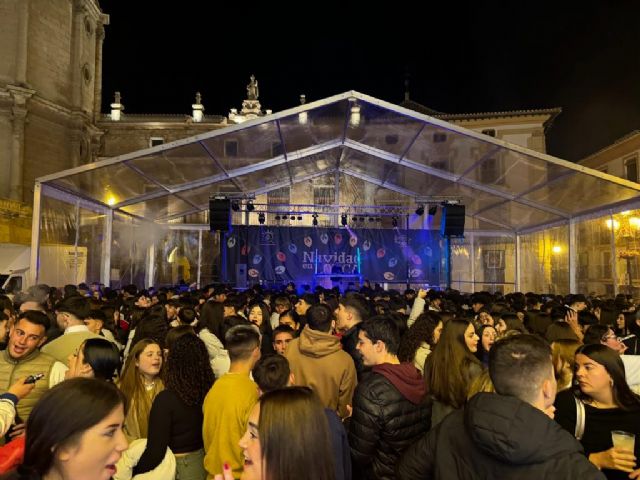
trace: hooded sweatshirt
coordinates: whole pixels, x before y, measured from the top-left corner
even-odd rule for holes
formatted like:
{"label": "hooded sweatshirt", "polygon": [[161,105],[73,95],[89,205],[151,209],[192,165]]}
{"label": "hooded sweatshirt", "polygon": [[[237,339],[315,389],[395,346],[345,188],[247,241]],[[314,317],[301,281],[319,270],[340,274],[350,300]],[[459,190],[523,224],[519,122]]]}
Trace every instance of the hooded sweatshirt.
{"label": "hooded sweatshirt", "polygon": [[352,357],[342,350],[339,339],[329,333],[312,330],[307,324],[302,331],[299,337],[290,342],[284,355],[289,361],[291,371],[294,375],[296,384],[310,387],[319,397],[324,406],[336,412],[344,419],[348,414],[347,405],[351,405],[354,391],[357,383],[355,366]]}
{"label": "hooded sweatshirt", "polygon": [[411,363],[391,364],[385,363],[383,364],[374,366],[372,370],[374,373],[378,373],[384,376],[407,400],[416,405],[422,402],[426,393],[426,386],[422,377],[416,367]]}

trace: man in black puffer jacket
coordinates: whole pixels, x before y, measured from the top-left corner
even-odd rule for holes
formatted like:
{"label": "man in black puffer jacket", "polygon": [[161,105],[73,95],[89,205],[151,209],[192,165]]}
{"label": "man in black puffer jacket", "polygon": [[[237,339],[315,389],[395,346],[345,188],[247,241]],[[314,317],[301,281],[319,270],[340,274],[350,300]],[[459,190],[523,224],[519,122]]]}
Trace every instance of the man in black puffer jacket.
{"label": "man in black puffer jacket", "polygon": [[398,480],[455,479],[560,479],[605,480],[605,476],[586,458],[579,442],[552,419],[556,387],[549,345],[543,340],[533,335],[520,335],[504,338],[491,347],[489,360],[489,372],[497,393],[479,393],[472,398],[463,410],[455,411],[407,450],[398,465],[397,476]]}
{"label": "man in black puffer jacket", "polygon": [[418,370],[410,363],[400,363],[397,356],[400,340],[398,328],[393,320],[387,316],[378,316],[366,321],[361,324],[357,349],[362,356],[364,365],[373,367],[370,373],[365,373],[355,392],[353,402],[353,413],[350,425],[349,439],[354,469],[354,478],[383,480],[395,478],[394,469],[403,451],[427,432],[430,426],[431,408],[426,399],[424,382]]}

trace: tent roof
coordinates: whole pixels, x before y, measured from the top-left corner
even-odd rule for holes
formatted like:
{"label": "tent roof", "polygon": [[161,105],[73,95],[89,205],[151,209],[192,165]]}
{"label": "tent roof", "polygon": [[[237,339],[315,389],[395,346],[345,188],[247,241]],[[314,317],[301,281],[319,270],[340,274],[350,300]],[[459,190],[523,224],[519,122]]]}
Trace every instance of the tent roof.
{"label": "tent roof", "polygon": [[629,181],[493,138],[354,91],[345,93],[226,128],[74,168],[39,178],[35,182],[111,209],[157,222],[165,222],[208,209],[209,196],[217,194],[256,195],[327,175],[333,183],[337,175],[359,179],[400,195],[409,206],[428,198],[457,198],[466,206],[467,218],[478,228],[495,228],[519,232],[565,222],[574,217],[633,203],[639,201],[640,185]]}

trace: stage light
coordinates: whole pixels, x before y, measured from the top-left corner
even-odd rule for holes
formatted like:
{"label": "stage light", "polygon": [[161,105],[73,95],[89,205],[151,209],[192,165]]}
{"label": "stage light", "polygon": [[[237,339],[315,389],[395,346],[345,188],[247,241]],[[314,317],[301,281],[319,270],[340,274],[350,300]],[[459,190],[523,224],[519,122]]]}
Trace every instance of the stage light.
{"label": "stage light", "polygon": [[395,229],[398,225],[398,218],[394,216],[392,219],[392,225]]}
{"label": "stage light", "polygon": [[297,219],[299,221],[303,220],[302,219],[302,216],[298,216]]}
{"label": "stage light", "polygon": [[352,217],[352,221],[355,222],[359,221],[358,220],[358,218],[359,217],[356,216]]}
{"label": "stage light", "polygon": [[425,206],[421,205],[415,210],[415,214],[419,216],[422,216],[424,213],[424,207]]}
{"label": "stage light", "polygon": [[313,226],[317,226],[318,224],[318,216],[317,214],[313,214],[312,217],[313,218],[312,223]]}
{"label": "stage light", "polygon": [[434,216],[437,212],[437,205],[433,205],[429,207],[428,211],[428,215],[430,216]]}
{"label": "stage light", "polygon": [[294,220],[297,218],[293,215],[291,215],[290,220]]}
{"label": "stage light", "polygon": [[370,222],[374,222],[375,220],[375,218],[373,217],[369,217],[368,220]]}
{"label": "stage light", "polygon": [[252,202],[248,202],[246,205],[246,210],[249,212],[251,212],[255,210],[255,207]]}
{"label": "stage light", "polygon": [[276,215],[275,218],[276,221],[280,221],[281,218],[280,215]]}
{"label": "stage light", "polygon": [[262,212],[261,211],[258,215],[258,220],[260,225],[263,225],[265,222],[265,214]]}
{"label": "stage light", "polygon": [[347,226],[347,216],[346,214],[342,214],[341,217],[341,225],[343,226]]}
{"label": "stage light", "polygon": [[240,210],[240,206],[238,201],[232,201],[231,206],[231,207],[234,212],[238,212]]}
{"label": "stage light", "polygon": [[365,220],[365,217],[359,217],[359,221],[362,222],[366,221]]}

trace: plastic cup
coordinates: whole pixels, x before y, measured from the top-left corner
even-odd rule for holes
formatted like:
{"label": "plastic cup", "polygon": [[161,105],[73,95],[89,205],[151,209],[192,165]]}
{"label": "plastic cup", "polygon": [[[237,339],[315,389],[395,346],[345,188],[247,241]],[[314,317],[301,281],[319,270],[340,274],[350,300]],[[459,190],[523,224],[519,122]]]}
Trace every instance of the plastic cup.
{"label": "plastic cup", "polygon": [[616,430],[611,432],[613,445],[615,449],[625,450],[633,452],[635,445],[635,435],[632,433],[621,431]]}

